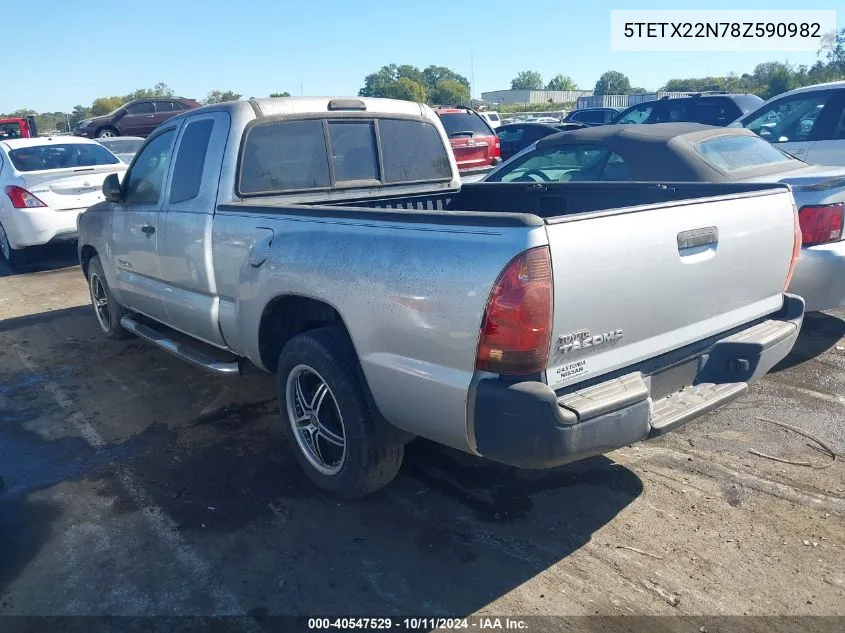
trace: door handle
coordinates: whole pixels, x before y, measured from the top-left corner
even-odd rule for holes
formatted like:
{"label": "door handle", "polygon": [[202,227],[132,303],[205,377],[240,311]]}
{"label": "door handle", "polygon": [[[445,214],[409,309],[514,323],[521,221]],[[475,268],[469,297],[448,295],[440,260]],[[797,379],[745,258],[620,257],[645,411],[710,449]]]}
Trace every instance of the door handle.
{"label": "door handle", "polygon": [[718,243],[718,228],[714,226],[710,226],[681,232],[677,234],[677,243],[679,251],[693,248],[713,245]]}
{"label": "door handle", "polygon": [[154,118],[155,115],[151,114],[147,115],[146,114],[146,118]]}
{"label": "door handle", "polygon": [[794,155],[801,155],[806,153],[806,149],[793,149],[788,151],[788,153],[790,153]]}
{"label": "door handle", "polygon": [[150,225],[145,225],[141,226],[141,231],[149,236],[155,233],[156,229],[154,226]]}

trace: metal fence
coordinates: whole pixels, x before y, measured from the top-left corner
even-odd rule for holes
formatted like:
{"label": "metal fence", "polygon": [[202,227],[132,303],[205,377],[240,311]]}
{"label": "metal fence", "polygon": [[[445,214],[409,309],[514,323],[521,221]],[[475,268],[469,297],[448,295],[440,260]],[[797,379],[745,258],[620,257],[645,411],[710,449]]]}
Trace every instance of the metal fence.
{"label": "metal fence", "polygon": [[633,105],[666,97],[670,98],[687,97],[698,93],[688,92],[654,92],[649,93],[630,95],[596,95],[585,97],[579,97],[576,103],[577,109],[591,108],[596,107],[611,107],[623,109]]}

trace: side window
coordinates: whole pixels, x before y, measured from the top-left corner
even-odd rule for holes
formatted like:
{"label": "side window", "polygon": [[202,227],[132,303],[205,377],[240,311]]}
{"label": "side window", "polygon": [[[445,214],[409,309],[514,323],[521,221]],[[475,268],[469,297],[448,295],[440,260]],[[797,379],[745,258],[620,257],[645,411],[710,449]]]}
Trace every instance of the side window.
{"label": "side window", "polygon": [[159,100],[154,102],[155,111],[160,113],[163,112],[171,112],[174,110],[173,106],[173,102],[169,101]]}
{"label": "side window", "polygon": [[204,119],[189,123],[185,128],[176,155],[170,189],[169,203],[174,204],[193,199],[199,194],[207,152],[214,124],[213,119]]}
{"label": "side window", "polygon": [[623,124],[638,124],[645,123],[651,114],[653,109],[653,103],[646,103],[635,107],[623,115],[616,123]]}
{"label": "side window", "polygon": [[248,130],[242,156],[239,183],[239,191],[245,195],[327,187],[331,185],[323,124],[321,120],[309,120],[261,123]]}
{"label": "side window", "polygon": [[523,127],[518,126],[505,129],[500,129],[497,133],[501,142],[518,142],[523,137],[524,131]]}
{"label": "side window", "polygon": [[603,181],[632,181],[633,177],[628,166],[622,158],[622,157],[613,152],[608,158],[604,166],[599,179]]}
{"label": "side window", "polygon": [[[845,107],[841,107],[838,118],[831,138],[839,140],[845,139]],[[845,106],[845,99],[843,99],[843,106]]]}
{"label": "side window", "polygon": [[135,115],[150,114],[154,113],[154,107],[152,102],[141,102],[128,107],[126,110],[127,115]]}
{"label": "side window", "polygon": [[742,122],[744,126],[770,142],[778,142],[801,141],[809,139],[817,118],[826,104],[833,91],[822,91],[815,93],[802,93],[779,100],[757,111],[749,118]]}
{"label": "side window", "polygon": [[417,121],[396,119],[379,119],[378,124],[384,170],[383,178],[386,183],[394,183],[445,180],[451,179],[452,175],[451,167],[447,150],[436,127],[429,123]]}
{"label": "side window", "polygon": [[334,121],[328,123],[332,154],[331,158],[336,182],[370,180],[379,180],[379,175],[375,136],[373,122],[344,122]]}
{"label": "side window", "polygon": [[155,204],[159,201],[167,169],[170,162],[175,131],[172,129],[157,136],[146,145],[135,159],[132,167],[125,179],[126,194],[124,202],[128,204]]}
{"label": "side window", "polygon": [[609,152],[605,147],[571,145],[561,147],[550,147],[530,153],[517,162],[505,167],[489,180],[503,182],[551,182],[598,181]]}
{"label": "side window", "polygon": [[612,110],[606,110],[604,113],[604,117],[603,121],[605,124],[609,124],[617,114],[617,113]]}
{"label": "side window", "polygon": [[187,105],[183,103],[177,102],[170,102],[173,111],[184,111],[188,109]]}

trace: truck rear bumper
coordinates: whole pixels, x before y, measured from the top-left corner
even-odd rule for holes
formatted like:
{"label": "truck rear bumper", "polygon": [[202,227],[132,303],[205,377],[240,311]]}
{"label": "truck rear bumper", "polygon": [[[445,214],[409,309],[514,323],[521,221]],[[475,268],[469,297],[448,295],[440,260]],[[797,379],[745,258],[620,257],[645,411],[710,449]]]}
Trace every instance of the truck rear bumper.
{"label": "truck rear bumper", "polygon": [[661,435],[739,396],[750,383],[761,377],[789,353],[799,333],[804,313],[804,302],[800,297],[785,295],[783,309],[763,321],[712,341],[678,360],[675,353],[670,366],[647,376],[640,371],[631,371],[581,390],[560,395],[538,380],[512,383],[485,377],[475,385],[472,425],[477,451],[487,458],[521,468],[539,469],[552,467],[611,451],[629,444]]}

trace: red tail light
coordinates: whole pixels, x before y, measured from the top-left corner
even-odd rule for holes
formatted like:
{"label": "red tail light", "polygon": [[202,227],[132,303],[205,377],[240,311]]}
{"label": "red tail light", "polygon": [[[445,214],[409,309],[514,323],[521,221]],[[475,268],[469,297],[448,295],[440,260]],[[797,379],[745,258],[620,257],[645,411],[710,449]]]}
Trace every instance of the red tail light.
{"label": "red tail light", "polygon": [[793,247],[790,264],[784,285],[784,293],[788,290],[800,253],[802,241],[802,233],[799,218],[798,208],[793,203],[794,234],[793,235]]}
{"label": "red tail light", "polygon": [[845,209],[845,203],[805,206],[800,209],[799,218],[802,235],[802,245],[807,246],[822,244],[841,240],[843,235],[843,217]]}
{"label": "red tail light", "polygon": [[10,199],[14,208],[19,209],[44,207],[46,206],[42,201],[25,189],[17,186],[10,185],[5,188],[6,193]]}
{"label": "red tail light", "polygon": [[550,341],[552,310],[552,282],[550,254],[547,246],[529,249],[513,259],[499,276],[491,292],[484,315],[477,352],[476,369],[501,374],[529,374],[544,371],[547,361]]}

